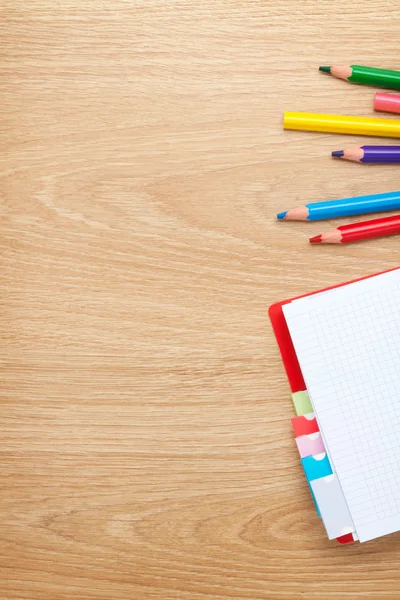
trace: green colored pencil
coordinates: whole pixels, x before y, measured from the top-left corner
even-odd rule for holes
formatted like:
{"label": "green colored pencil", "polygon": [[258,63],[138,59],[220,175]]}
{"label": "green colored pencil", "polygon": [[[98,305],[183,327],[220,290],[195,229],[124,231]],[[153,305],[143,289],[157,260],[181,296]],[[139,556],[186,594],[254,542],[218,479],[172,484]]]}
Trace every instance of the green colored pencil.
{"label": "green colored pencil", "polygon": [[335,77],[354,83],[394,89],[400,89],[400,71],[391,70],[355,65],[345,66],[336,65],[332,66],[320,66],[318,70],[329,73]]}

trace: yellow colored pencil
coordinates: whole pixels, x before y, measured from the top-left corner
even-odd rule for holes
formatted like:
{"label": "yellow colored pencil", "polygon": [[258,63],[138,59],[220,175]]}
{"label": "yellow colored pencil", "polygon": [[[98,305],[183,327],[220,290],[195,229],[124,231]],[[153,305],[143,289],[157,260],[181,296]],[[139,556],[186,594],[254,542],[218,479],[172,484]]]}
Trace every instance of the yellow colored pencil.
{"label": "yellow colored pencil", "polygon": [[284,129],[312,131],[359,135],[400,138],[400,119],[391,119],[374,118],[355,116],[349,116],[295,112],[284,112]]}

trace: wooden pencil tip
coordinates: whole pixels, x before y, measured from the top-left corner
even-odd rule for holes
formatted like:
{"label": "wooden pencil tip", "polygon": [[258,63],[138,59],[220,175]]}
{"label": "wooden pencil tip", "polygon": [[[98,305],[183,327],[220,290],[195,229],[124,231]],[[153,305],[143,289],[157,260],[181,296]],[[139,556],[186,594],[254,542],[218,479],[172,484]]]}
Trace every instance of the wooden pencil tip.
{"label": "wooden pencil tip", "polygon": [[319,71],[326,72],[326,73],[330,73],[331,71],[331,66],[319,66]]}
{"label": "wooden pencil tip", "polygon": [[312,244],[321,243],[322,241],[322,234],[315,236],[309,239],[309,242]]}

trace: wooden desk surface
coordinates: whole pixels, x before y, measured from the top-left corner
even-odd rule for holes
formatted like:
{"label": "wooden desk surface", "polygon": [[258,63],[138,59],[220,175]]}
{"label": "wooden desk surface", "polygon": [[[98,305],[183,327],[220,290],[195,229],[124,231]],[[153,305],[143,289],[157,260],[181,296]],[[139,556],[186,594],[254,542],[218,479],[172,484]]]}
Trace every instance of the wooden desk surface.
{"label": "wooden desk surface", "polygon": [[363,545],[342,547],[326,540],[301,471],[289,421],[292,414],[289,390],[267,317],[267,306],[275,300],[399,264],[399,237],[346,247],[309,247],[307,237],[326,228],[326,224],[277,224],[274,213],[305,201],[394,190],[400,185],[397,167],[344,164],[329,159],[329,152],[360,141],[356,138],[282,131],[282,109],[371,114],[374,89],[346,84],[317,72],[318,64],[353,62],[397,68],[400,13],[381,2],[213,0],[92,0],[3,0],[0,28],[1,140],[1,260],[0,600],[259,600],[399,598],[400,584],[400,534]]}

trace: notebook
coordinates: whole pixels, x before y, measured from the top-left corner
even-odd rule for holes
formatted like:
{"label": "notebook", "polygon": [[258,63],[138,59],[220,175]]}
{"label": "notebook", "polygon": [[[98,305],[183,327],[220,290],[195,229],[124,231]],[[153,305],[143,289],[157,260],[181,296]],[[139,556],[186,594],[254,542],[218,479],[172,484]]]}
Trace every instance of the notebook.
{"label": "notebook", "polygon": [[[293,421],[300,418],[302,427],[297,423],[296,441],[305,472],[329,538],[343,535],[363,542],[400,530],[400,268],[377,275],[274,305],[270,310],[271,319],[294,395],[300,391],[308,395],[311,412],[297,416]],[[311,439],[316,427],[321,438]],[[318,452],[307,457],[301,454]],[[321,453],[321,442],[326,452]]]}

